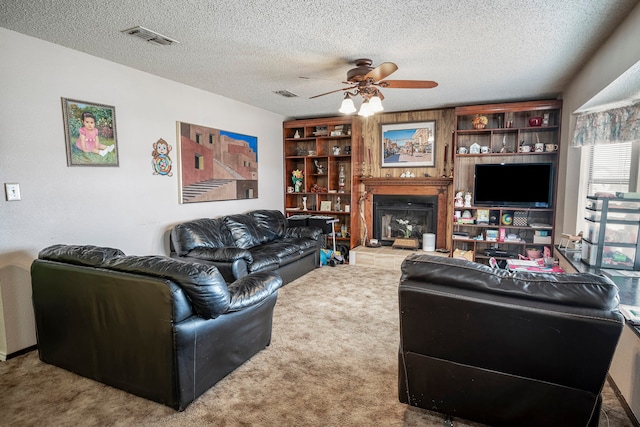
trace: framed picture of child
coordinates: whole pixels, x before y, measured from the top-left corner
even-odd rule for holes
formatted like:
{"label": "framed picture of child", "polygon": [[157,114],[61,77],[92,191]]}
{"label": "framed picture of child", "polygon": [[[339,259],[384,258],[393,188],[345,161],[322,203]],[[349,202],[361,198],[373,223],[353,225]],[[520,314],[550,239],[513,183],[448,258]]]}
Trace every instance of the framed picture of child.
{"label": "framed picture of child", "polygon": [[115,107],[101,104],[64,98],[62,98],[62,104],[66,149],[68,166],[119,166],[116,131]]}

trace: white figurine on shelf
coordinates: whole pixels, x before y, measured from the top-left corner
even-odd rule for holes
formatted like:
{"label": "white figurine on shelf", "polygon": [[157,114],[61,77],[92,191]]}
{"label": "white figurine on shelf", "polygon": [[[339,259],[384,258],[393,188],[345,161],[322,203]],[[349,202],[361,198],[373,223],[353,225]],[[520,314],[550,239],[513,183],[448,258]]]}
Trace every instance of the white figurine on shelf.
{"label": "white figurine on shelf", "polygon": [[456,193],[455,197],[455,201],[454,206],[457,207],[463,207],[464,203],[463,198],[463,193],[464,192],[460,191]]}
{"label": "white figurine on shelf", "polygon": [[471,203],[471,199],[472,197],[471,193],[467,192],[464,197],[464,207],[472,207]]}
{"label": "white figurine on shelf", "polygon": [[302,199],[303,203],[303,211],[307,211],[307,197],[303,197]]}

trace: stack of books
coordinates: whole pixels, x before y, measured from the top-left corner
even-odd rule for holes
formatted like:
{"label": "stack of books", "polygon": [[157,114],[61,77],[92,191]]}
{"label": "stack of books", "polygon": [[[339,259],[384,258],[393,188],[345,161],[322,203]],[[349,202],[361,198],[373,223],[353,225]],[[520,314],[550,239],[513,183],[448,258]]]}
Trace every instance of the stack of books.
{"label": "stack of books", "polygon": [[453,232],[453,239],[469,239],[469,233],[467,232]]}

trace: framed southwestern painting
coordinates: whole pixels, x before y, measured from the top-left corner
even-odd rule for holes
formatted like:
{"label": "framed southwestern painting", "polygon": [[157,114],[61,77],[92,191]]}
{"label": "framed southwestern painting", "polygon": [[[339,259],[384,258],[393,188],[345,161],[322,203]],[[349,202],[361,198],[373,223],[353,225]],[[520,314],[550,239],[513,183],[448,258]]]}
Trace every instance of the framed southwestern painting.
{"label": "framed southwestern painting", "polygon": [[435,166],[435,121],[420,122],[396,124],[385,124],[381,125],[382,157],[382,162],[381,167],[431,167]]}
{"label": "framed southwestern painting", "polygon": [[180,180],[179,188],[180,192],[180,203],[189,203],[226,200],[251,199],[258,198],[258,154],[257,137],[245,135],[188,123],[177,122],[179,152]]}
{"label": "framed southwestern painting", "polygon": [[118,166],[118,152],[116,130],[115,107],[96,103],[62,98],[62,103],[67,159],[68,166]]}

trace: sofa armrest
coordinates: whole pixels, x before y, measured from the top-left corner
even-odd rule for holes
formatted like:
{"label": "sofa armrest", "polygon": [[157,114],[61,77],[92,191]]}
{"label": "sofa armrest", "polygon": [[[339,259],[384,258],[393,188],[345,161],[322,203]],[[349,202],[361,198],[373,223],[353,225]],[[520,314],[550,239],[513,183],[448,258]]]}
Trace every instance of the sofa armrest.
{"label": "sofa armrest", "polygon": [[230,294],[225,279],[216,267],[200,263],[193,263],[178,259],[157,255],[148,256],[128,256],[111,258],[101,266],[105,269],[171,280],[184,291],[199,316],[206,319],[215,318],[229,310]]}
{"label": "sofa armrest", "polygon": [[43,249],[38,253],[38,258],[51,261],[62,262],[79,265],[94,267],[98,267],[111,258],[125,256],[125,254],[119,249],[89,245],[74,245],[56,244]]}
{"label": "sofa armrest", "polygon": [[321,228],[317,227],[303,226],[295,226],[287,229],[285,237],[292,238],[311,238],[317,241],[323,233]]}
{"label": "sofa armrest", "polygon": [[249,271],[249,265],[253,262],[253,258],[250,252],[246,249],[234,247],[213,248],[202,247],[193,249],[187,253],[187,258],[192,260],[203,261],[208,264],[215,265],[228,283],[232,282],[247,275]]}
{"label": "sofa armrest", "polygon": [[282,279],[277,273],[271,272],[256,272],[243,277],[228,285],[229,292],[231,296],[231,299],[228,311],[239,311],[256,304],[262,301],[275,292],[282,286]]}
{"label": "sofa armrest", "polygon": [[190,262],[204,264],[212,266],[215,266],[222,275],[227,283],[231,283],[238,279],[247,275],[248,273],[248,266],[244,259],[240,259],[232,261],[213,261],[201,258],[186,256],[180,256],[174,253],[170,256],[173,258],[179,259]]}

